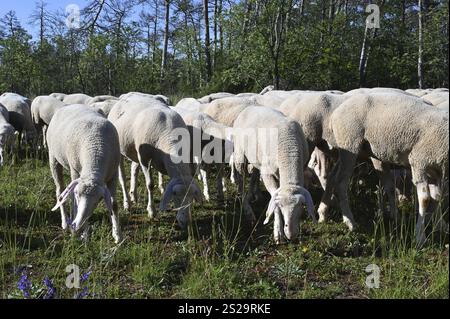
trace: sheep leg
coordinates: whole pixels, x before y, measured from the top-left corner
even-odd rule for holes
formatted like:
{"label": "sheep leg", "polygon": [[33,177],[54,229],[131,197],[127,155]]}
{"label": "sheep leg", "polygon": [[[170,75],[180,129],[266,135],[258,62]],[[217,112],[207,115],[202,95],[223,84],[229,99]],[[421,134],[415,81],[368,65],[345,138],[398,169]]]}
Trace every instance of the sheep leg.
{"label": "sheep leg", "polygon": [[233,155],[234,154],[230,155],[230,163],[229,163],[231,170],[230,179],[231,183],[236,185],[236,176],[235,167],[233,163],[234,159],[233,161]]}
{"label": "sheep leg", "polygon": [[310,162],[308,163],[308,167],[312,168],[314,172],[318,178],[323,190],[325,190],[327,181],[328,175],[330,171],[330,165],[329,160],[327,156],[320,148],[316,147],[313,152],[311,156]]}
{"label": "sheep leg", "polygon": [[158,187],[159,189],[161,194],[164,194],[164,189],[163,176],[159,171],[158,173]]}
{"label": "sheep leg", "polygon": [[[54,157],[50,156],[49,160],[51,172],[55,183],[56,189],[56,195],[57,201],[64,188],[63,167],[58,163]],[[65,209],[64,205],[61,205],[60,208],[61,215],[61,219],[62,221],[61,226],[63,230],[66,230],[68,225],[68,218]]]}
{"label": "sheep leg", "polygon": [[152,195],[153,182],[151,174],[151,166],[149,162],[146,166],[143,162],[141,158],[139,158],[140,164],[145,177],[146,185],[148,193],[148,203],[147,207],[148,215],[150,219],[156,218],[157,214],[156,210],[154,206]]}
{"label": "sheep leg", "polygon": [[416,224],[416,244],[418,247],[422,247],[426,240],[425,231],[425,221],[428,205],[429,207],[431,197],[430,192],[429,186],[427,182],[420,182],[416,184],[419,206],[419,213]]}
{"label": "sheep leg", "polygon": [[224,176],[223,175],[224,166],[221,164],[220,163],[216,177],[216,182],[217,196],[217,200],[220,202],[224,202],[224,192],[226,192]]}
{"label": "sheep leg", "polygon": [[259,183],[261,176],[259,170],[255,169],[253,169],[250,176],[250,184],[249,189],[250,187],[249,195],[248,195],[250,200],[253,202],[259,201],[258,200],[263,197],[261,191],[259,187]]}
{"label": "sheep leg", "polygon": [[[396,202],[396,195],[395,186],[393,180],[393,176],[390,169],[389,165],[378,160],[372,157],[371,158],[372,163],[379,176],[381,184],[383,188],[382,192],[383,190],[387,194],[390,208],[391,218],[397,221],[398,213]],[[379,198],[379,206],[381,211],[383,211],[384,203],[381,195]]]}
{"label": "sheep leg", "polygon": [[118,171],[119,182],[121,186],[123,195],[123,200],[124,210],[129,211],[130,207],[130,200],[127,192],[126,183],[126,178],[124,166],[124,161],[122,156],[119,165],[119,173]]}
{"label": "sheep leg", "polygon": [[238,188],[238,193],[241,195],[242,199],[242,204],[243,210],[247,220],[253,225],[256,223],[256,218],[252,209],[249,202],[248,196],[249,195],[244,192],[244,181],[243,174],[244,176],[246,170],[245,166],[247,166],[244,160],[240,162],[236,162],[240,164],[233,163],[233,165],[238,165],[238,167],[235,167],[234,173],[236,184],[237,182]]}
{"label": "sheep leg", "polygon": [[[72,221],[76,218],[78,207],[78,203],[75,197],[75,193],[74,191],[71,195],[72,208],[70,214],[70,221]],[[70,172],[72,181],[77,179],[79,178],[79,174],[73,169],[71,169]]]}
{"label": "sheep leg", "polygon": [[116,244],[120,242],[122,239],[122,235],[120,226],[119,215],[118,205],[116,197],[116,193],[117,175],[116,177],[111,180],[111,181],[107,183],[106,187],[107,187],[111,195],[112,211],[110,216],[111,220],[112,228],[112,235]]}
{"label": "sheep leg", "polygon": [[46,135],[47,127],[48,126],[44,125],[42,127],[43,142],[42,140],[44,149],[47,149],[48,148],[47,145]]}
{"label": "sheep leg", "polygon": [[132,162],[131,167],[131,173],[130,186],[130,190],[129,194],[130,200],[132,204],[136,204],[138,200],[137,197],[137,180],[139,172],[139,164],[135,162]]}
{"label": "sheep leg", "polygon": [[200,168],[200,174],[203,185],[203,193],[206,201],[208,201],[210,200],[209,189],[207,178],[207,172],[202,168]]}
{"label": "sheep leg", "polygon": [[347,190],[357,157],[357,155],[345,150],[339,150],[339,164],[336,173],[333,177],[333,184],[336,185],[336,194],[338,198],[343,217],[344,224],[346,224],[350,231],[353,231],[356,225],[354,219],[353,215],[351,211],[349,203]]}

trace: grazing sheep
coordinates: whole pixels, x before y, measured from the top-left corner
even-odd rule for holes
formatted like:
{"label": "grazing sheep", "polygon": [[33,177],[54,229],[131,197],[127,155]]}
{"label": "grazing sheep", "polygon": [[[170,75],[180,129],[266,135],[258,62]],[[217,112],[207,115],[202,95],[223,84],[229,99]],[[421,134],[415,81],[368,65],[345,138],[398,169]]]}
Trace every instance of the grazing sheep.
{"label": "grazing sheep", "polygon": [[57,99],[61,101],[62,102],[67,95],[63,93],[51,93],[49,96]]}
{"label": "grazing sheep", "polygon": [[[179,138],[178,133],[183,133],[184,137],[189,139],[188,130],[182,118],[163,103],[155,99],[135,98],[120,101],[114,106],[108,117],[118,130],[121,150],[122,155],[141,166],[145,176],[148,195],[148,204],[147,209],[150,219],[156,216],[151,192],[153,184],[151,173],[151,167],[164,174],[170,176],[170,181],[166,188],[160,204],[160,210],[169,210],[169,201],[173,198],[178,210],[177,219],[180,227],[185,228],[190,220],[190,207],[193,200],[202,201],[201,191],[193,179],[189,163],[184,162],[177,152]],[[129,205],[129,199],[126,191],[123,164],[122,160],[119,169],[119,177],[124,195],[124,205]]]}
{"label": "grazing sheep", "polygon": [[[314,170],[324,190],[325,189],[327,177],[332,166],[330,157],[331,153],[328,141],[334,137],[329,128],[329,120],[330,116],[335,109],[349,97],[339,94],[333,94],[325,92],[309,92],[295,95],[285,101],[278,109],[285,115],[299,123],[309,144],[309,150],[313,151],[310,162],[308,166]],[[319,221],[324,221],[322,214]]]}
{"label": "grazing sheep", "polygon": [[0,105],[0,166],[2,166],[4,161],[3,156],[3,152],[5,148],[9,147],[13,143],[14,139],[14,134],[15,130],[13,126],[9,124],[9,113],[7,109],[1,104]]}
{"label": "grazing sheep", "polygon": [[331,142],[333,147],[338,148],[339,160],[331,172],[321,205],[326,210],[329,206],[333,189],[338,197],[345,222],[351,230],[355,226],[347,195],[347,189],[357,156],[363,152],[369,153],[373,157],[377,158],[383,172],[389,169],[389,164],[395,164],[411,168],[413,181],[417,188],[417,193],[419,200],[419,215],[416,227],[417,244],[421,245],[425,239],[424,224],[427,211],[433,211],[442,193],[441,185],[448,186],[448,151],[449,145],[448,114],[432,108],[416,97],[409,97],[404,94],[386,93],[357,94],[340,105],[332,114],[330,118],[330,125],[335,139]]}
{"label": "grazing sheep", "polygon": [[50,96],[37,96],[33,101],[31,107],[31,116],[34,124],[38,131],[42,131],[43,145],[46,148],[46,130],[55,112],[66,104],[55,98]]}
{"label": "grazing sheep", "polygon": [[248,171],[249,166],[259,171],[265,186],[271,195],[271,200],[268,207],[264,224],[268,223],[272,215],[275,215],[274,230],[274,238],[276,243],[282,242],[286,238],[291,241],[297,237],[299,230],[299,221],[303,203],[305,203],[309,214],[315,221],[314,206],[310,193],[304,187],[304,181],[303,170],[309,155],[307,142],[298,123],[285,117],[281,112],[270,108],[249,106],[241,112],[234,122],[233,131],[233,140],[234,144],[233,163],[235,167],[239,192],[243,198],[243,207],[248,218],[254,218],[253,212],[248,201],[248,197],[244,193],[243,175]]}
{"label": "grazing sheep", "polygon": [[[216,122],[206,114],[175,107],[171,108],[178,113],[183,119],[188,128],[191,138],[191,159],[192,163],[200,163],[200,174],[204,187],[203,193],[206,200],[210,199],[207,175],[215,169],[217,172],[216,183],[219,201],[223,201],[225,188],[224,185],[224,163],[229,163],[229,154],[226,153],[232,150],[232,144],[227,135],[231,128]],[[212,161],[208,160],[205,162],[204,160],[208,155],[212,155]],[[216,154],[210,154],[212,151],[217,152],[221,152],[220,157]],[[196,143],[200,146],[198,149]]]}
{"label": "grazing sheep", "polygon": [[90,100],[92,99],[92,97],[88,95],[80,93],[75,93],[77,94],[73,94],[67,95],[65,96],[63,102],[66,104],[79,104],[88,105]]}
{"label": "grazing sheep", "polygon": [[[69,223],[75,233],[82,233],[86,237],[88,229],[88,221],[99,201],[103,198],[109,211],[112,224],[112,233],[116,244],[120,241],[121,237],[116,198],[116,185],[120,155],[119,138],[116,130],[112,124],[90,107],[85,105],[70,105],[70,107],[64,107],[56,111],[48,127],[47,138],[49,153],[49,161],[52,174],[56,187],[57,204],[52,210],[61,209],[62,228],[66,229]],[[74,206],[73,213],[69,220],[63,204],[71,195]],[[71,182],[63,192],[63,169],[70,171]]]}
{"label": "grazing sheep", "polygon": [[31,118],[31,113],[30,109],[31,103],[28,99],[17,94],[11,93],[4,93],[0,98],[0,103],[4,105],[9,113],[9,122],[15,129],[18,133],[18,145],[20,149],[22,141],[22,135],[24,132],[25,140],[31,145],[36,136],[36,131]]}

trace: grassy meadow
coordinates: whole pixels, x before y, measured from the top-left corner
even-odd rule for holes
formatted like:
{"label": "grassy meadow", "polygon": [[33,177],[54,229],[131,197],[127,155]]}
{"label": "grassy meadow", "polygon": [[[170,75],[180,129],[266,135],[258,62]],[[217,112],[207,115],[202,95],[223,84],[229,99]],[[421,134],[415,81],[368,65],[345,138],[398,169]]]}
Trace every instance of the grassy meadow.
{"label": "grassy meadow", "polygon": [[[400,221],[396,224],[377,214],[378,182],[372,171],[362,178],[355,174],[349,194],[359,228],[351,234],[341,222],[338,211],[332,211],[331,221],[325,224],[315,224],[303,217],[301,224],[301,237],[299,243],[275,246],[272,237],[272,224],[263,227],[262,222],[269,195],[265,192],[265,199],[253,204],[256,213],[261,213],[257,227],[251,228],[243,221],[235,185],[228,184],[225,203],[221,206],[215,199],[215,186],[211,180],[212,200],[202,206],[196,204],[193,209],[193,222],[188,232],[181,232],[177,227],[174,213],[161,213],[156,220],[149,220],[146,211],[146,196],[143,174],[139,175],[139,203],[130,213],[120,210],[124,241],[118,245],[114,244],[111,234],[111,227],[104,204],[100,203],[91,219],[91,236],[89,242],[83,242],[62,231],[59,211],[50,212],[55,202],[54,185],[44,152],[39,160],[23,155],[13,160],[9,157],[5,159],[5,166],[0,168],[0,298],[274,298],[449,298],[449,272],[448,237],[437,232],[431,233],[429,243],[421,250],[416,250],[414,242],[414,201],[400,206]],[[79,266],[82,277],[79,288],[66,287],[66,267],[72,264]],[[380,271],[379,288],[366,287],[366,266],[376,264]],[[320,198],[320,188],[311,189],[316,206]],[[155,187],[156,205],[161,195]],[[122,206],[122,195],[118,188],[119,205]]]}

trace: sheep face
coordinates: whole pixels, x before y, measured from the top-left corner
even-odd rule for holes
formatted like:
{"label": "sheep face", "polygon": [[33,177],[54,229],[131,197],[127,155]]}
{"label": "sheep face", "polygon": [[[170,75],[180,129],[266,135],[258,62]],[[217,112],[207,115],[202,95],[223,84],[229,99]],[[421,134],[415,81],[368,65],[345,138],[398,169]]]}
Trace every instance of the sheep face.
{"label": "sheep face", "polygon": [[72,226],[75,232],[79,232],[84,229],[88,222],[88,221],[99,202],[105,195],[105,188],[98,184],[88,181],[82,181],[74,188],[74,193],[77,207],[75,211],[76,213],[74,221]]}
{"label": "sheep face", "polygon": [[177,220],[181,228],[184,229],[187,227],[190,220],[190,204],[195,200],[201,203],[202,199],[202,194],[198,186],[194,182],[188,187],[183,184],[179,184],[173,187],[173,200],[176,207],[179,207],[177,214]]}
{"label": "sheep face", "polygon": [[300,216],[303,210],[302,203],[299,197],[292,193],[280,191],[278,195],[275,199],[275,203],[277,207],[279,216],[281,217],[281,222],[279,228],[283,227],[282,232],[287,240],[293,240],[297,238],[299,233],[299,226]]}
{"label": "sheep face", "polygon": [[317,222],[314,212],[314,205],[310,194],[303,186],[293,186],[295,187],[281,188],[277,189],[273,194],[266,213],[265,225],[269,222],[272,215],[275,215],[274,231],[276,235],[275,241],[280,242],[284,239],[278,237],[281,236],[289,240],[296,240],[299,233],[299,226],[300,218],[303,208],[302,204],[306,204],[308,215],[310,215],[314,222]]}
{"label": "sheep face", "polygon": [[183,181],[182,179],[174,178],[169,183],[163,195],[160,205],[160,210],[165,211],[169,210],[169,203],[172,199],[176,207],[177,213],[177,220],[179,225],[182,229],[186,228],[190,220],[190,208],[191,204],[195,199],[198,203],[203,201],[203,197],[199,187],[194,181]]}

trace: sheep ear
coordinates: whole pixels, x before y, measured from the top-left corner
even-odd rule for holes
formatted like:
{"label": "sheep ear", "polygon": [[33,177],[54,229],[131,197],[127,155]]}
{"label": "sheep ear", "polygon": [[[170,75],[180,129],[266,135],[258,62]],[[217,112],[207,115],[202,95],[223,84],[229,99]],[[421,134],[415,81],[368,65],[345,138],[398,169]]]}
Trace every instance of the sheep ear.
{"label": "sheep ear", "polygon": [[104,187],[104,198],[106,206],[108,209],[111,215],[113,215],[113,211],[112,198],[111,194],[108,188],[106,187]]}
{"label": "sheep ear", "polygon": [[266,217],[263,223],[265,225],[269,222],[274,213],[279,201],[278,196],[278,194],[280,190],[280,188],[274,191],[276,192],[273,193],[266,212]]}
{"label": "sheep ear", "polygon": [[81,179],[77,179],[73,181],[67,186],[67,187],[59,196],[57,200],[57,204],[52,208],[52,211],[54,211],[58,209],[69,197],[70,194],[74,191],[75,187],[79,184],[80,180]]}
{"label": "sheep ear", "polygon": [[313,201],[311,195],[308,190],[302,187],[300,189],[300,194],[298,195],[296,195],[296,197],[298,196],[300,202],[305,203],[308,213],[314,222],[318,222],[317,221],[315,214],[315,209]]}
{"label": "sheep ear", "polygon": [[266,217],[263,223],[264,225],[268,224],[270,220],[274,213],[275,209],[277,205],[276,202],[275,197],[272,197],[269,203],[269,204],[268,208],[266,212]]}

